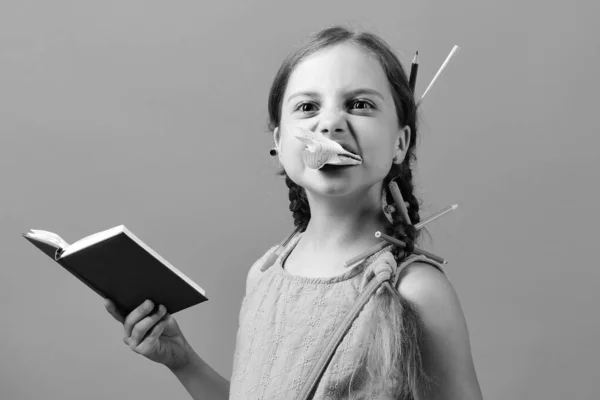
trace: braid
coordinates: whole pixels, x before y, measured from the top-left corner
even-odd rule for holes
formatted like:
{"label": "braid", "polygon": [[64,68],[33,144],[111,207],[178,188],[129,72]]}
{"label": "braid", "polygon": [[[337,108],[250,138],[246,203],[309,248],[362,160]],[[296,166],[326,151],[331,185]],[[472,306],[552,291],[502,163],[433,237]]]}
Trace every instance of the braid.
{"label": "braid", "polygon": [[294,226],[301,226],[301,232],[305,231],[311,216],[310,209],[304,188],[298,185],[294,182],[285,173],[285,182],[289,189],[289,193],[288,195],[290,202],[289,209],[292,211],[294,220]]}
{"label": "braid", "polygon": [[[419,212],[420,206],[418,201],[414,193],[414,188],[412,172],[411,168],[405,168],[403,175],[401,179],[398,183],[402,194],[405,201],[409,203],[407,210],[412,223],[414,226],[420,222],[420,217]],[[415,231],[415,235],[414,240],[418,235]]]}
{"label": "braid", "polygon": [[[396,259],[397,263],[401,263],[407,256],[413,253],[414,249],[414,245],[419,233],[413,226],[420,222],[419,209],[419,203],[414,194],[414,187],[411,168],[407,166],[405,161],[399,168],[393,168],[390,174],[394,173],[394,169],[398,170],[396,176],[388,175],[388,179],[384,180],[386,186],[396,177],[395,181],[398,185],[403,198],[408,204],[407,211],[412,225],[405,222],[401,216],[400,212],[395,206],[392,215],[392,221],[389,231],[390,235],[406,243],[406,248],[402,249],[398,247],[393,248],[392,253]],[[394,201],[389,190],[386,190],[386,199],[389,203]]]}
{"label": "braid", "polygon": [[[368,398],[399,398],[408,400],[418,398],[420,392],[432,382],[424,369],[421,353],[422,341],[422,334],[418,312],[411,303],[399,295],[395,288],[387,283],[382,286],[386,289],[377,298],[368,326],[367,335],[370,339],[364,354],[366,369],[371,384],[362,389],[360,394]],[[398,185],[404,201],[408,203],[407,211],[412,224],[405,222],[401,216],[400,212],[395,206],[388,234],[406,243],[406,248],[393,247],[392,252],[398,265],[406,259],[414,250],[414,244],[420,233],[411,225],[420,222],[419,203],[414,194],[414,185],[408,156],[402,164],[393,166],[384,180],[385,194],[388,204],[393,204],[393,198],[387,186],[393,179]]]}

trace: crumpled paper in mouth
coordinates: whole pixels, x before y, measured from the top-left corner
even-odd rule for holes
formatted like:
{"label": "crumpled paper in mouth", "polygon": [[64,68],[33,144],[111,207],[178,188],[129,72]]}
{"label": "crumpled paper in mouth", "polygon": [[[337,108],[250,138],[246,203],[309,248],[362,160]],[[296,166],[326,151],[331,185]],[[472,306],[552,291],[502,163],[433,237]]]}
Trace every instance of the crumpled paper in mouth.
{"label": "crumpled paper in mouth", "polygon": [[302,155],[303,160],[308,167],[312,169],[321,169],[325,164],[336,165],[358,165],[362,163],[362,159],[360,156],[347,151],[338,143],[329,139],[320,133],[311,131],[305,128],[298,127],[294,134],[296,138],[306,144],[306,148],[303,150]]}

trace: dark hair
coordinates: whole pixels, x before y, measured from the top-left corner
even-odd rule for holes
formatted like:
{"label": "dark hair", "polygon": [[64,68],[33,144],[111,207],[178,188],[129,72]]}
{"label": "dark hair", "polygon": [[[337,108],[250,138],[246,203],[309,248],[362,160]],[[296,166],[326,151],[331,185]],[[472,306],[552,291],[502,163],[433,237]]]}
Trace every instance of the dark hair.
{"label": "dark hair", "polygon": [[[418,200],[415,196],[411,166],[416,161],[415,150],[417,135],[417,106],[402,65],[388,45],[380,38],[372,33],[351,31],[339,25],[319,31],[313,35],[308,42],[287,56],[277,73],[271,86],[268,103],[269,129],[274,130],[280,123],[283,97],[291,74],[297,65],[307,57],[321,50],[335,45],[347,43],[356,45],[377,58],[385,73],[392,93],[399,126],[410,126],[411,136],[405,158],[401,164],[394,164],[382,182],[385,188],[392,179],[396,182],[407,205],[408,214],[414,225],[420,221]],[[392,396],[410,399],[416,396],[428,379],[422,367],[420,352],[420,338],[418,316],[409,303],[398,295],[397,291],[386,283],[384,292],[377,297],[377,305],[372,316],[374,323],[370,323],[368,345],[363,356],[369,377],[363,396]],[[282,170],[279,174],[284,176],[289,190],[290,209],[293,213],[294,225],[305,231],[311,216],[310,209],[304,188],[298,185]],[[408,245],[405,252],[395,247],[393,253],[399,265],[413,250],[419,232],[411,225],[404,222],[397,210],[392,213],[393,223],[389,225],[387,233],[404,241]],[[393,199],[386,189],[387,203],[393,205]]]}

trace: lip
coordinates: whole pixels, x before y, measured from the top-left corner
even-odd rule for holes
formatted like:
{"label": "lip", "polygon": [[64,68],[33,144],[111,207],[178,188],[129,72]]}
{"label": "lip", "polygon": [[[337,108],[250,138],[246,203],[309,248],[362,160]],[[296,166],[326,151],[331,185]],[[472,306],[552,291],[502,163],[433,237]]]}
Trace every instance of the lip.
{"label": "lip", "polygon": [[325,165],[318,170],[318,171],[323,172],[333,171],[342,170],[351,167],[356,166],[354,165],[339,165],[329,164],[325,164]]}
{"label": "lip", "polygon": [[337,143],[345,150],[355,155],[360,157],[356,150],[355,150],[349,145],[345,143],[339,142],[335,142]]}

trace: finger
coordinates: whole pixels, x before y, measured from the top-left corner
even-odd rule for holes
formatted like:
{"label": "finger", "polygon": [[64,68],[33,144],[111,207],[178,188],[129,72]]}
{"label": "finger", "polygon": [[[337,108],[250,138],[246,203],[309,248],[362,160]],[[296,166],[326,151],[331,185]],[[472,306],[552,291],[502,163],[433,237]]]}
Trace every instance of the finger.
{"label": "finger", "polygon": [[162,305],[158,309],[158,311],[145,318],[136,324],[132,330],[132,333],[129,342],[130,347],[134,348],[138,346],[144,339],[149,330],[164,316],[166,312],[166,308]]}
{"label": "finger", "polygon": [[150,330],[142,342],[151,341],[158,338],[163,332],[170,319],[170,315],[166,312],[160,319]]}
{"label": "finger", "polygon": [[164,317],[166,313],[166,308],[163,306],[158,306],[157,312],[145,318],[137,324],[133,328],[131,337],[126,342],[132,350],[134,350],[141,345],[143,341],[147,338],[149,333]]}
{"label": "finger", "polygon": [[125,318],[124,325],[124,333],[126,339],[130,337],[132,333],[133,327],[140,321],[153,311],[154,305],[151,300],[146,300],[139,306],[135,309]]}
{"label": "finger", "polygon": [[162,334],[169,321],[168,313],[160,319],[158,323],[153,326],[141,343],[138,344],[137,347],[132,347],[133,351],[139,354],[145,355],[149,351],[157,351],[157,345],[159,345],[159,341],[158,337]]}
{"label": "finger", "polygon": [[121,323],[123,323],[125,319],[125,317],[119,311],[116,306],[111,300],[107,299],[105,299],[104,306],[111,316]]}

